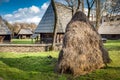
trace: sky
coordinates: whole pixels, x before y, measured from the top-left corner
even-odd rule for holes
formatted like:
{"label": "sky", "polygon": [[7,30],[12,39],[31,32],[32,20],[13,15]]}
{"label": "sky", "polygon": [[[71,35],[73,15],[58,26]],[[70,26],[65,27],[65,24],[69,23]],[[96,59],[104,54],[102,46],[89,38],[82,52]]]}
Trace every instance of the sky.
{"label": "sky", "polygon": [[34,23],[38,24],[40,21],[50,2],[50,0],[0,0],[0,15],[6,20],[11,23],[17,22],[21,22]]}
{"label": "sky", "polygon": [[[20,22],[23,23],[23,22],[28,23],[34,23],[38,25],[48,6],[49,6],[50,0],[0,0],[0,16],[2,16],[2,18],[6,20],[10,23]],[[63,0],[55,0],[58,2],[65,3],[65,1]],[[87,9],[84,10],[87,11]]]}

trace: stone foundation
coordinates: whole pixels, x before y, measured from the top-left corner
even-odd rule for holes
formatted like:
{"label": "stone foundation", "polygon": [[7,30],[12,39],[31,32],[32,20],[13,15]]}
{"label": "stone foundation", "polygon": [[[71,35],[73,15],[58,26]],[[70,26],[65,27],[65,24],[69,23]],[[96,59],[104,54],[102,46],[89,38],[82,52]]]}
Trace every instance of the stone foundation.
{"label": "stone foundation", "polygon": [[[51,46],[51,44],[0,44],[0,52],[38,52],[49,51],[49,49]],[[56,45],[56,50],[60,50],[61,49],[61,45]]]}

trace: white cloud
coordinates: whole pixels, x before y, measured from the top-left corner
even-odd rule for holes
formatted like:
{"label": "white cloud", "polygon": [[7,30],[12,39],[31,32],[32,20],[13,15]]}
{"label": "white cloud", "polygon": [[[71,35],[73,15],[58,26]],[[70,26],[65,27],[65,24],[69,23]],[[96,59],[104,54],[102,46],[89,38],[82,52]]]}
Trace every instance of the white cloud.
{"label": "white cloud", "polygon": [[24,8],[20,8],[12,13],[13,14],[9,14],[3,15],[3,18],[10,22],[11,23],[17,22],[21,22],[34,23],[38,24],[40,22],[41,18],[43,15],[49,4],[48,2],[47,2],[43,4],[40,8],[34,5],[30,6],[32,7]]}
{"label": "white cloud", "polygon": [[41,9],[46,10],[48,6],[48,3],[44,3],[41,7]]}
{"label": "white cloud", "polygon": [[36,13],[39,13],[40,11],[41,10],[37,7],[35,6],[31,6],[33,7],[30,7],[30,11],[32,11]]}
{"label": "white cloud", "polygon": [[32,18],[27,18],[26,21],[32,23],[32,22],[36,23],[40,23],[38,22],[42,19],[40,17],[36,16]]}
{"label": "white cloud", "polygon": [[14,15],[10,14],[5,14],[7,15],[3,16],[7,18],[8,17],[12,17]]}

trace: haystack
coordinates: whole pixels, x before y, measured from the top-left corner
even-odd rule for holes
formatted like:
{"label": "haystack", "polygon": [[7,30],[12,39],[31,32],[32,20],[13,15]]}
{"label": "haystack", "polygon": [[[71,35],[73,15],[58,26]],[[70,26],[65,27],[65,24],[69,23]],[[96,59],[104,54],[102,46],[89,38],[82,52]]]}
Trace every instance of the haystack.
{"label": "haystack", "polygon": [[110,59],[107,51],[104,49],[102,41],[100,36],[95,29],[94,29],[85,15],[85,14],[79,11],[74,15],[72,19],[68,24],[66,28],[66,31],[64,36],[63,45],[62,49],[59,54],[58,65],[58,72],[61,73],[70,73],[74,75],[83,75],[88,73],[94,70],[104,67],[105,65],[106,64],[110,62]]}

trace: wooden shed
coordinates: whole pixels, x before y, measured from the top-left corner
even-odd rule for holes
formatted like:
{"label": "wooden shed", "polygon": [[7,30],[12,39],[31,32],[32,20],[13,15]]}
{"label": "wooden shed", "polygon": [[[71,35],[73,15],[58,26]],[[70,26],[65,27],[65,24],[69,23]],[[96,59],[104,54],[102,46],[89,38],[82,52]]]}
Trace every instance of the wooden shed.
{"label": "wooden shed", "polygon": [[120,39],[120,21],[119,20],[117,21],[103,22],[99,29],[98,30],[98,31],[101,35],[104,39],[105,38],[113,40]]}
{"label": "wooden shed", "polygon": [[27,39],[31,38],[31,37],[33,33],[30,29],[26,28],[22,29],[21,29],[18,34],[20,40],[21,39]]}

